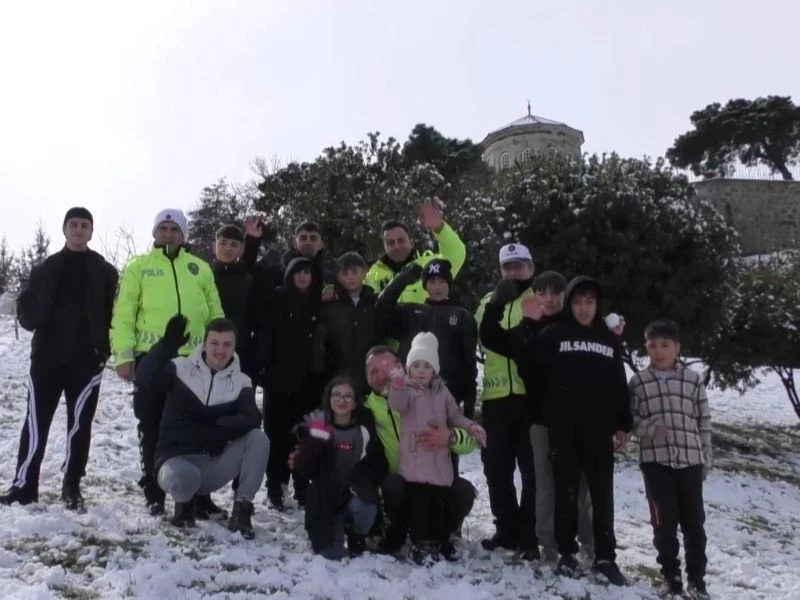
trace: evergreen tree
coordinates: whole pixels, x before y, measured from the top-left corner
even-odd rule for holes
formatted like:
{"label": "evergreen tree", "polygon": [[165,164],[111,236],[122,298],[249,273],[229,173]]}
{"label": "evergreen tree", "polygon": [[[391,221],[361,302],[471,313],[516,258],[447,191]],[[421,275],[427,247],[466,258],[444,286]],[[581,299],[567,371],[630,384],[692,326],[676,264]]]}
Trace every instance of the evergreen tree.
{"label": "evergreen tree", "polygon": [[14,272],[15,258],[13,253],[10,249],[7,239],[4,235],[0,243],[0,294],[11,290],[15,287],[14,276]]}
{"label": "evergreen tree", "polygon": [[23,286],[29,279],[32,268],[43,262],[49,254],[50,239],[45,230],[42,222],[40,220],[35,231],[33,243],[29,246],[23,247],[20,254],[15,263],[14,278],[17,287]]}
{"label": "evergreen tree", "polygon": [[197,207],[188,212],[188,237],[187,241],[193,253],[209,261],[213,260],[213,246],[217,229],[224,224],[232,223],[241,226],[249,207],[250,199],[244,196],[223,178],[214,184],[203,188]]}

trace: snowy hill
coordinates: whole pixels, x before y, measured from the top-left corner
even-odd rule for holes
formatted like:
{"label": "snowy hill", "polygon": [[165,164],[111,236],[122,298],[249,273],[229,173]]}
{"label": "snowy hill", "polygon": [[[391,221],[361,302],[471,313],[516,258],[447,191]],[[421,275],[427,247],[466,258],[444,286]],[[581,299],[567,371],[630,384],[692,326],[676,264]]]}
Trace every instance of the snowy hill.
{"label": "snowy hill", "polygon": [[[635,581],[629,589],[609,589],[584,580],[572,581],[554,577],[548,569],[537,579],[530,568],[483,551],[477,542],[493,530],[485,482],[478,454],[461,461],[461,472],[478,487],[478,500],[464,527],[466,558],[457,564],[439,564],[427,570],[387,557],[371,555],[337,564],[311,555],[302,524],[302,513],[277,516],[266,508],[264,495],[256,499],[256,539],[248,543],[216,523],[202,523],[189,535],[145,514],[136,482],[139,476],[136,430],[129,387],[108,370],[103,381],[84,492],[89,508],[87,515],[68,513],[58,503],[65,436],[65,411],[60,407],[52,428],[40,486],[41,505],[0,507],[0,599],[186,598],[359,599],[404,600],[427,598],[446,600],[521,598],[635,599],[656,597],[653,585],[658,575],[642,482],[633,451],[617,460],[616,509],[620,567]],[[710,593],[717,599],[758,598],[800,599],[800,546],[795,540],[800,524],[800,430],[778,379],[768,377],[760,387],[743,397],[711,391],[710,398],[715,427],[716,467],[706,486]],[[19,434],[25,412],[29,336],[15,341],[11,321],[0,318],[0,453],[7,458],[0,464],[0,485],[6,487],[12,480]],[[214,495],[229,506],[232,499],[228,489]]]}

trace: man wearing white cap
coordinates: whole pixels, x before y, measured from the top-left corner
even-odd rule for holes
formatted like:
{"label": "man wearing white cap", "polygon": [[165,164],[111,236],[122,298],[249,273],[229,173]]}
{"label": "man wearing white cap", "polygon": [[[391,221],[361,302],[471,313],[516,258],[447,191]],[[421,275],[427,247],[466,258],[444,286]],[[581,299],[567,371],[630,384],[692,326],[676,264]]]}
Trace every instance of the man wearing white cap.
{"label": "man wearing white cap", "polygon": [[[514,361],[482,346],[485,359],[484,366],[482,401],[483,425],[487,434],[487,445],[481,452],[489,493],[490,506],[495,519],[496,532],[494,536],[481,542],[485,549],[492,550],[499,548],[519,551],[523,560],[538,560],[540,555],[536,533],[535,494],[536,490],[533,454],[529,433],[532,420],[527,402],[525,386]],[[520,324],[523,318],[523,301],[533,294],[531,285],[534,274],[533,256],[525,245],[514,243],[502,246],[499,255],[501,280],[496,289],[483,298],[475,316],[479,327],[484,317],[501,320],[503,329],[511,329]],[[519,503],[514,482],[514,473],[517,466],[520,470],[522,488]]]}
{"label": "man wearing white cap", "polygon": [[[164,209],[156,215],[153,228],[154,246],[150,252],[133,258],[124,269],[113,314],[111,333],[111,344],[118,375],[129,382],[134,380],[136,367],[141,357],[159,341],[168,322],[175,314],[183,314],[188,320],[187,332],[190,340],[179,351],[179,355],[186,356],[198,345],[202,343],[206,324],[214,319],[224,317],[212,270],[206,262],[188,252],[183,246],[187,232],[187,220],[183,212],[177,209]],[[140,481],[151,514],[158,515],[164,512],[164,492],[158,486],[154,476],[155,450],[164,398],[153,398],[138,387],[134,390],[134,411],[137,418],[143,476]],[[199,500],[198,513],[203,511],[203,501]],[[220,509],[208,506],[212,512]]]}

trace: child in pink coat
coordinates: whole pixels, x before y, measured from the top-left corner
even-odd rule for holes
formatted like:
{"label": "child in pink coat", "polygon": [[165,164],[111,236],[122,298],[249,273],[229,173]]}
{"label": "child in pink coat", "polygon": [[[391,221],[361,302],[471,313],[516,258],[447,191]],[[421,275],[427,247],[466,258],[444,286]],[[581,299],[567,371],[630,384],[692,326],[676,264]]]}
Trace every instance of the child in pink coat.
{"label": "child in pink coat", "polygon": [[429,332],[423,332],[414,337],[407,359],[408,376],[399,368],[392,373],[392,382],[388,400],[390,407],[401,414],[401,424],[399,473],[408,484],[410,504],[410,536],[413,545],[409,556],[420,565],[431,559],[437,560],[442,546],[448,542],[449,533],[445,526],[445,499],[454,479],[453,465],[448,448],[427,450],[416,444],[417,435],[428,429],[433,422],[467,430],[484,446],[486,442],[486,433],[480,425],[463,416],[455,400],[438,374],[439,370],[438,341],[435,335]]}

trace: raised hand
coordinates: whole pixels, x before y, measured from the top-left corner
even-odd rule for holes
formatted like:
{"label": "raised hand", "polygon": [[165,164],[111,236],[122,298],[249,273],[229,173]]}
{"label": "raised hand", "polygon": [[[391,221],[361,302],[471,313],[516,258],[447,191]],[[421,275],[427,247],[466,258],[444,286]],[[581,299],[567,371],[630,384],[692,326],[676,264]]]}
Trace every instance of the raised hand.
{"label": "raised hand", "polygon": [[260,238],[264,235],[264,226],[259,216],[255,215],[251,215],[244,218],[244,226],[245,232],[248,236]]}
{"label": "raised hand", "polygon": [[444,222],[441,203],[434,199],[427,198],[421,203],[419,210],[419,218],[422,225],[425,229],[434,232],[438,232],[444,227]]}
{"label": "raised hand", "polygon": [[543,308],[540,299],[537,295],[533,295],[526,298],[522,303],[523,317],[538,321],[543,317]]}

